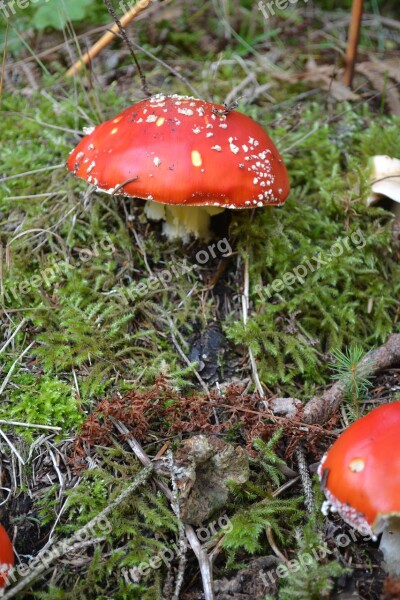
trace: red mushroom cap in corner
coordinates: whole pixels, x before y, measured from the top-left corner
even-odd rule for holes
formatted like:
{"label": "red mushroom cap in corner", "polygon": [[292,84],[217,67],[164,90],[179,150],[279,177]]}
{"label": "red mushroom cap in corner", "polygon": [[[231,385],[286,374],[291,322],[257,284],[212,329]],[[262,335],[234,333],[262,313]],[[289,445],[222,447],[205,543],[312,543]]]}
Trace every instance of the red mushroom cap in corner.
{"label": "red mushroom cap in corner", "polygon": [[272,141],[259,124],[247,116],[234,110],[222,115],[223,106],[181,96],[164,96],[159,94],[128,108],[114,118],[101,124],[89,133],[70,154],[67,165],[74,174],[97,186],[99,190],[141,198],[165,204],[195,206],[217,206],[223,208],[248,208],[270,204],[281,205],[287,197],[290,189],[288,175],[282,159]]}
{"label": "red mushroom cap in corner", "polygon": [[12,569],[14,565],[14,554],[12,544],[8,535],[6,531],[2,525],[0,525],[0,588],[2,588],[6,585],[8,576]]}
{"label": "red mushroom cap in corner", "polygon": [[322,460],[318,470],[319,477],[323,483],[324,491],[332,510],[337,511],[347,523],[364,533],[380,533],[385,525],[385,521],[392,517],[400,517],[400,453],[399,449],[400,429],[400,401],[375,408],[368,414],[355,422],[345,430],[328,451]]}

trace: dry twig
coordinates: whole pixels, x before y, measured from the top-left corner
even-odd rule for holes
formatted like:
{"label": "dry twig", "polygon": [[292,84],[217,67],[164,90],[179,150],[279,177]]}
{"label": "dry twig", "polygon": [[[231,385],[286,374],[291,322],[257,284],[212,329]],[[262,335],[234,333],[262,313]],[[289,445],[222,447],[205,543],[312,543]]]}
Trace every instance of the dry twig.
{"label": "dry twig", "polygon": [[[339,380],[329,388],[320,396],[313,396],[305,406],[302,417],[302,421],[309,423],[317,423],[322,424],[328,421],[340,405],[344,399],[346,388],[346,382]],[[374,375],[380,371],[394,366],[400,364],[400,334],[391,334],[386,343],[366,354],[363,359],[359,362],[358,367],[366,377]],[[293,411],[293,407],[300,401],[294,398],[285,398],[289,412]]]}
{"label": "dry twig", "polygon": [[346,86],[351,87],[353,79],[357,55],[357,51],[360,33],[363,10],[363,0],[353,0],[351,21],[350,23],[348,43],[346,57],[346,63],[343,78],[343,82]]}

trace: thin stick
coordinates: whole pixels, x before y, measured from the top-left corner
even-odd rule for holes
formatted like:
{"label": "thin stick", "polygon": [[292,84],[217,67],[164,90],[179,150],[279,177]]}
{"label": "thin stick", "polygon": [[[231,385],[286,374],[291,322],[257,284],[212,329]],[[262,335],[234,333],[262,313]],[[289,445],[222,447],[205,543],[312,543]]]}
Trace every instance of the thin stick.
{"label": "thin stick", "polygon": [[[300,418],[303,423],[312,424],[323,424],[329,420],[344,400],[347,387],[346,381],[339,379],[320,396],[313,396],[305,405]],[[357,366],[357,370],[362,372],[366,376],[371,377],[381,371],[398,365],[400,360],[400,334],[396,333],[390,335],[388,339],[383,345],[368,352],[360,361]],[[297,404],[301,401],[295,398],[286,398],[280,400],[285,400],[290,410],[285,417],[287,417],[297,413]]]}
{"label": "thin stick", "polygon": [[1,102],[5,73],[6,60],[9,28],[9,18],[7,18],[7,22],[6,29],[4,45],[3,58],[0,81],[0,100]]}
{"label": "thin stick", "polygon": [[[120,20],[119,19],[113,6],[110,0],[103,0],[110,14],[113,18],[118,27],[121,35],[128,48],[133,59],[139,74],[142,86],[142,90],[148,98],[151,96],[151,92],[149,91],[147,86],[146,79],[142,71],[139,63],[137,59],[135,51]],[[148,4],[148,0],[141,0],[145,2],[145,8]]]}
{"label": "thin stick", "polygon": [[201,98],[201,94],[196,89],[185,77],[170,65],[145,48],[142,47],[138,44],[132,41],[131,40],[131,44],[140,51],[147,56],[172,73],[172,74],[189,88],[196,98]]}
{"label": "thin stick", "polygon": [[202,547],[193,528],[189,525],[185,525],[185,530],[187,538],[195,554],[199,564],[202,581],[205,600],[214,600],[213,585],[213,578],[211,561],[206,549]]}
{"label": "thin stick", "polygon": [[61,432],[63,428],[55,426],[50,426],[38,424],[25,423],[21,422],[4,420],[0,419],[0,424],[3,424],[13,426],[18,426],[26,428],[32,428],[50,431]]}
{"label": "thin stick", "polygon": [[[242,306],[243,322],[246,326],[248,319],[249,297],[249,260],[247,255],[244,260],[244,280],[242,298]],[[248,351],[252,370],[253,378],[255,385],[260,397],[264,398],[265,396],[259,377],[256,362],[251,348],[248,348]]]}
{"label": "thin stick", "polygon": [[348,42],[346,56],[346,63],[343,78],[343,82],[346,86],[351,87],[354,75],[357,52],[360,34],[363,9],[363,0],[353,0],[351,20],[349,30]]}
{"label": "thin stick", "polygon": [[179,490],[177,482],[177,469],[174,463],[174,458],[171,450],[168,450],[165,459],[167,465],[170,473],[173,492],[172,493],[172,500],[171,505],[175,514],[178,518],[179,538],[179,547],[180,551],[179,556],[179,563],[176,577],[174,594],[173,595],[172,600],[179,600],[180,596],[180,593],[184,580],[185,569],[187,561],[187,548],[185,528],[181,518],[181,514],[179,500]]}
{"label": "thin stick", "polygon": [[[115,23],[110,30],[105,33],[96,44],[95,44],[69,69],[66,74],[67,77],[71,77],[77,73],[94,58],[115,39],[115,35],[120,31],[132,54],[132,49],[124,29],[135,17],[148,7],[152,0],[139,0],[138,3],[122,16],[121,20],[113,16]],[[133,51],[134,60],[142,79],[142,88],[143,86],[143,81],[141,71],[134,53]],[[109,2],[105,1],[110,14]],[[115,10],[111,7],[114,13],[115,15]],[[142,89],[147,89],[144,81],[145,87]]]}

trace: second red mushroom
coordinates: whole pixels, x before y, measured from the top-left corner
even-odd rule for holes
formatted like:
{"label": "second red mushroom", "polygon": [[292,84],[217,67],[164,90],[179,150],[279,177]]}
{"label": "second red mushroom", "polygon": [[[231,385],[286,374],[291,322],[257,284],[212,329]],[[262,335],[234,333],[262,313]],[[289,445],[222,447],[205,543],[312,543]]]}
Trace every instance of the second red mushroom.
{"label": "second red mushroom", "polygon": [[365,534],[375,536],[382,534],[380,545],[388,571],[391,575],[400,576],[400,456],[399,447],[400,425],[400,402],[394,402],[375,409],[348,427],[336,441],[322,459],[318,472],[327,500],[324,508],[337,512],[351,526]]}

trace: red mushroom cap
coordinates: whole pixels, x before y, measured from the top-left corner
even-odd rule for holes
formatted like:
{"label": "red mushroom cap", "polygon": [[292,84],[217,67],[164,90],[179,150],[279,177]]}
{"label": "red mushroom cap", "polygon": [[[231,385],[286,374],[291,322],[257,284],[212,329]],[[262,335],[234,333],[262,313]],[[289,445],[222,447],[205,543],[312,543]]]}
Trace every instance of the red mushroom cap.
{"label": "red mushroom cap", "polygon": [[384,523],[389,517],[400,516],[400,455],[399,448],[400,426],[400,401],[380,406],[348,427],[330,448],[322,460],[318,472],[320,478],[323,483],[325,494],[332,509],[338,512],[345,521],[355,528],[365,532],[380,533]]}
{"label": "red mushroom cap", "polygon": [[289,194],[289,181],[287,171],[277,150],[270,138],[260,125],[247,116],[236,111],[222,114],[223,106],[181,96],[164,96],[159,94],[128,108],[114,118],[101,124],[86,135],[69,156],[67,167],[76,175],[97,186],[99,190],[152,200],[166,204],[196,206],[217,206],[225,208],[247,208],[271,204],[281,205]]}
{"label": "red mushroom cap", "polygon": [[7,578],[14,565],[14,554],[12,545],[9,537],[6,531],[2,525],[0,525],[0,588],[4,587],[7,582]]}

